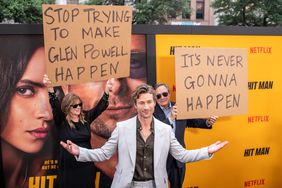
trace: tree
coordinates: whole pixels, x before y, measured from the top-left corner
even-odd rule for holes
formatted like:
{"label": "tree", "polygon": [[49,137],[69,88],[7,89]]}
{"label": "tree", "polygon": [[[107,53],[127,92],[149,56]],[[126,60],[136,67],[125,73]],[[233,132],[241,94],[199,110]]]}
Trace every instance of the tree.
{"label": "tree", "polygon": [[162,24],[167,23],[169,17],[176,17],[180,15],[189,13],[192,11],[188,7],[189,0],[151,0],[149,1],[145,0],[135,4],[134,8],[135,8],[133,15],[133,22],[137,24]]}
{"label": "tree", "polygon": [[[169,18],[178,16],[184,14],[189,14],[191,11],[191,9],[187,7],[190,0],[133,0],[131,4],[129,4],[133,6],[133,24],[163,24],[167,22]],[[18,23],[42,23],[42,10],[41,6],[44,2],[44,4],[53,4],[56,0],[0,0],[0,22],[11,21]],[[90,0],[84,4],[92,5],[125,5],[125,0]]]}
{"label": "tree", "polygon": [[54,0],[1,0],[0,3],[0,22],[7,21],[13,21],[17,23],[42,23],[42,4],[50,4],[54,3]]}
{"label": "tree", "polygon": [[[186,14],[191,12],[192,11],[188,8],[188,4],[190,0],[134,0],[131,5],[133,6],[133,23],[136,24],[163,24],[167,22],[169,17],[181,15],[184,13]],[[85,4],[106,5],[125,5],[125,4],[124,0],[90,0]]]}
{"label": "tree", "polygon": [[123,5],[125,4],[124,0],[89,0],[84,4],[91,5]]}
{"label": "tree", "polygon": [[229,25],[250,26],[282,26],[282,0],[230,0],[214,0],[212,7],[214,8],[214,12],[218,17],[219,25]]}

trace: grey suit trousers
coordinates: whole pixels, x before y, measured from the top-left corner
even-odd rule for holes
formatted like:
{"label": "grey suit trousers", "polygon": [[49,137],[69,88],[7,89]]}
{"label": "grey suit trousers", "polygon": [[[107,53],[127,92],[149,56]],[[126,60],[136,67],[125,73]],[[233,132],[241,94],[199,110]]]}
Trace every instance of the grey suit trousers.
{"label": "grey suit trousers", "polygon": [[156,183],[152,180],[148,181],[133,181],[131,185],[131,188],[156,188],[155,184]]}

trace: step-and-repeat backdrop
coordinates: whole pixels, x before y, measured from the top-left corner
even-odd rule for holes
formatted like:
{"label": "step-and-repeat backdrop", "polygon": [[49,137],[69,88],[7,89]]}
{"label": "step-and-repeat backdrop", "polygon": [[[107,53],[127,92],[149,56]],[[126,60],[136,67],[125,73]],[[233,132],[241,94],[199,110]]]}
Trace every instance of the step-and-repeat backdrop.
{"label": "step-and-repeat backdrop", "polygon": [[[156,81],[169,83],[175,100],[176,88],[174,74],[174,56],[175,48],[179,46],[190,48],[243,48],[247,50],[248,74],[248,113],[243,115],[233,115],[220,117],[211,130],[187,128],[185,133],[187,149],[193,149],[208,145],[218,140],[226,140],[230,142],[228,146],[218,153],[210,160],[187,164],[187,170],[184,184],[184,188],[227,188],[254,187],[275,188],[282,187],[282,165],[279,158],[282,154],[280,137],[282,117],[279,112],[282,105],[281,67],[282,37],[278,36],[189,35],[188,35],[156,35]],[[1,155],[3,175],[7,187],[57,188],[58,146],[57,133],[49,115],[42,119],[38,118],[38,110],[42,110],[51,115],[51,110],[48,99],[47,89],[42,86],[41,81],[43,75],[46,71],[44,64],[43,35],[1,35],[0,60],[1,69],[0,74],[0,101]],[[118,79],[117,83],[122,86],[119,91],[124,100],[130,101],[130,94],[134,89],[136,85],[147,82],[146,47],[146,35],[132,35],[130,77]],[[117,162],[116,155],[111,161],[97,165],[96,187],[110,187],[112,177]],[[103,93],[103,88],[100,82],[94,82],[90,84],[68,86],[61,91],[62,96],[66,91],[82,93]],[[93,147],[98,147],[107,141],[94,136],[93,128],[91,143]],[[113,129],[116,121],[135,115],[134,107],[125,118],[123,113],[119,118],[106,123]],[[110,116],[105,113],[102,117],[108,121]],[[46,130],[38,129],[43,123]],[[148,59],[148,64],[152,61]]]}

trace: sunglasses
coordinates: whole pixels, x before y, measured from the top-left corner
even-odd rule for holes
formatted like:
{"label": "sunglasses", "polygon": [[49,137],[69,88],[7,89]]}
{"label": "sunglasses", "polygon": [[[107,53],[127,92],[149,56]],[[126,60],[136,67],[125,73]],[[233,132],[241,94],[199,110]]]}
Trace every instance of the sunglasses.
{"label": "sunglasses", "polygon": [[168,92],[164,92],[156,95],[157,99],[160,99],[163,95],[163,97],[167,97],[168,96]]}
{"label": "sunglasses", "polygon": [[72,108],[76,108],[79,107],[77,106],[82,107],[83,103],[81,103],[77,104],[71,105]]}

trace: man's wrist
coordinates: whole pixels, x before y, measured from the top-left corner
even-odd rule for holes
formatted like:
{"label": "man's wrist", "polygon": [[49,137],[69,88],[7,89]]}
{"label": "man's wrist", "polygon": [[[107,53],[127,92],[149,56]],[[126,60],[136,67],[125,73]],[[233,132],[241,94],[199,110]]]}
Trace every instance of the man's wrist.
{"label": "man's wrist", "polygon": [[169,115],[169,118],[168,118],[171,124],[175,122],[175,119],[172,119]]}
{"label": "man's wrist", "polygon": [[208,151],[208,156],[211,157],[213,156],[213,153],[210,153],[209,150],[209,145],[207,149]]}
{"label": "man's wrist", "polygon": [[206,123],[207,127],[212,127],[212,123],[211,125],[208,119],[207,118]]}

